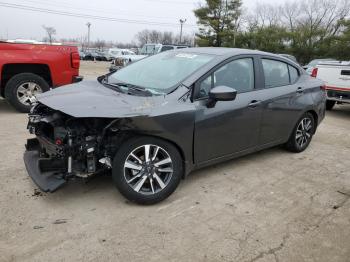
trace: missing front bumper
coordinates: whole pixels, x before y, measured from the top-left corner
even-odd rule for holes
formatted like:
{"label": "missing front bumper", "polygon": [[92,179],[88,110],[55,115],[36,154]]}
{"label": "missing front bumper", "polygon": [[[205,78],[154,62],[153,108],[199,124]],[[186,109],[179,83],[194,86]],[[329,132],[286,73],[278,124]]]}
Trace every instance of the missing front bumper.
{"label": "missing front bumper", "polygon": [[63,186],[67,181],[64,177],[64,171],[65,167],[63,162],[56,160],[41,158],[38,148],[39,148],[39,142],[35,139],[31,139],[27,141],[26,150],[23,157],[24,161],[28,174],[36,185],[44,192],[53,192]]}

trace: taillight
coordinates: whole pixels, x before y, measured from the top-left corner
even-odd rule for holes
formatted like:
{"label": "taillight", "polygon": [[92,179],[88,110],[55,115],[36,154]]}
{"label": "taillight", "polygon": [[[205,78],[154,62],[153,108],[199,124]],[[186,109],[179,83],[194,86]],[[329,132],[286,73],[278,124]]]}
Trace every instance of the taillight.
{"label": "taillight", "polygon": [[71,55],[71,66],[76,69],[79,69],[80,65],[80,57],[79,53],[75,52],[72,52]]}
{"label": "taillight", "polygon": [[55,143],[57,146],[61,146],[63,143],[63,141],[59,138],[58,137],[55,141]]}
{"label": "taillight", "polygon": [[319,68],[315,68],[312,70],[311,77],[315,77],[316,78],[317,77],[318,69]]}

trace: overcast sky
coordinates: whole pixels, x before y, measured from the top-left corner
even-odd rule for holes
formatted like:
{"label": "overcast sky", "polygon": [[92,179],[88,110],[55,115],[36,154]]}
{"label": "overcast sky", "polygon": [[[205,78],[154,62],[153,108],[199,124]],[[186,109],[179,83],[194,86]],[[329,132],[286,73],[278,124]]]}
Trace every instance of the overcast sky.
{"label": "overcast sky", "polygon": [[[109,40],[121,42],[129,42],[133,40],[136,33],[144,29],[155,29],[165,31],[172,31],[177,34],[180,29],[178,20],[182,18],[187,20],[184,30],[185,33],[192,34],[196,31],[196,20],[193,14],[193,10],[198,6],[199,2],[204,2],[204,0],[101,0],[97,1],[75,0],[0,0],[0,38],[7,38],[12,39],[19,38],[40,40],[46,35],[41,25],[51,26],[56,28],[57,32],[56,38],[71,38],[82,37],[87,34],[87,22],[91,22],[91,39],[95,40],[98,39]],[[242,0],[246,9],[252,9],[258,0]],[[75,16],[78,14],[84,16],[84,18],[79,17],[65,16],[47,12],[65,12]],[[119,21],[103,21],[85,17],[86,15],[95,16],[109,20],[111,19]],[[17,8],[34,9],[40,8],[41,12],[36,12]],[[259,0],[259,4],[265,2],[270,3],[277,2],[273,0]],[[4,7],[7,3],[18,9]]]}

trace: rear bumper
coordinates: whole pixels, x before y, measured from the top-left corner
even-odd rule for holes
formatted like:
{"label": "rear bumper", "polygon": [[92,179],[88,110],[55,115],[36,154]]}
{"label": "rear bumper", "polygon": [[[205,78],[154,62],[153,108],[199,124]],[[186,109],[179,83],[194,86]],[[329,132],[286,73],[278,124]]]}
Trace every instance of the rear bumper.
{"label": "rear bumper", "polygon": [[344,103],[350,103],[350,89],[346,90],[348,89],[331,88],[327,88],[327,100],[329,100]]}
{"label": "rear bumper", "polygon": [[63,162],[57,160],[42,158],[40,156],[40,148],[38,140],[36,138],[27,140],[26,150],[23,157],[26,169],[29,175],[33,181],[42,191],[47,192],[53,192],[64,185],[67,181],[64,177],[64,171],[65,167]]}
{"label": "rear bumper", "polygon": [[83,76],[73,76],[72,81],[72,83],[77,83],[82,81],[83,80]]}

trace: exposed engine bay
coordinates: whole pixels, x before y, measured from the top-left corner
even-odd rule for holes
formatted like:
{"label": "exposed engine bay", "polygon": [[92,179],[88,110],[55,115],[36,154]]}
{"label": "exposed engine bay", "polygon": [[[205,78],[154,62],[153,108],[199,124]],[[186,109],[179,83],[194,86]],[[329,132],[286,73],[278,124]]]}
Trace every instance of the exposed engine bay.
{"label": "exposed engine bay", "polygon": [[111,168],[111,161],[117,149],[117,146],[125,137],[116,126],[120,121],[120,119],[89,118],[76,118],[50,108],[40,103],[34,107],[29,115],[28,130],[37,137],[28,140],[26,145],[27,151],[35,151],[39,152],[39,168],[41,172],[47,172],[54,171],[63,179],[68,179],[74,177],[86,178],[102,172],[107,171]]}

